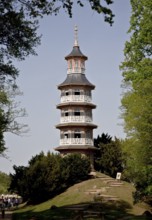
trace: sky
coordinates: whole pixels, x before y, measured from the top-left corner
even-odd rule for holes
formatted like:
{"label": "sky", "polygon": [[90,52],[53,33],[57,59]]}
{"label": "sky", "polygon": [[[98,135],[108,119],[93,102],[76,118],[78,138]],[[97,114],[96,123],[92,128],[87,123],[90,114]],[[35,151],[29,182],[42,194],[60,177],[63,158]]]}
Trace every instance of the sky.
{"label": "sky", "polygon": [[115,0],[112,8],[115,15],[113,27],[104,22],[103,15],[99,15],[91,10],[89,4],[82,8],[74,5],[73,15],[72,20],[62,9],[58,16],[49,16],[40,21],[40,26],[38,32],[42,36],[41,41],[41,45],[36,48],[37,56],[28,56],[25,61],[18,62],[14,61],[20,72],[17,83],[23,93],[24,94],[16,99],[20,102],[20,107],[25,108],[28,116],[17,121],[28,125],[29,132],[20,136],[15,135],[10,133],[5,135],[6,145],[8,149],[6,153],[8,158],[0,157],[0,171],[7,173],[13,173],[13,165],[20,166],[27,166],[30,159],[34,156],[42,151],[46,154],[48,151],[55,152],[54,148],[59,146],[59,130],[54,127],[60,122],[60,110],[56,109],[56,105],[60,103],[60,92],[56,87],[65,80],[67,72],[67,61],[63,58],[71,52],[74,44],[74,26],[78,25],[78,40],[81,51],[88,57],[86,64],[86,69],[85,73],[88,80],[96,86],[92,93],[93,103],[98,106],[93,111],[93,123],[98,125],[98,128],[94,130],[94,138],[103,133],[107,133],[113,137],[125,138],[125,134],[123,128],[123,122],[120,109],[122,93],[123,91],[121,87],[122,77],[119,67],[124,58],[123,52],[125,43],[129,38],[127,32],[129,28],[129,22],[131,11],[129,0]]}

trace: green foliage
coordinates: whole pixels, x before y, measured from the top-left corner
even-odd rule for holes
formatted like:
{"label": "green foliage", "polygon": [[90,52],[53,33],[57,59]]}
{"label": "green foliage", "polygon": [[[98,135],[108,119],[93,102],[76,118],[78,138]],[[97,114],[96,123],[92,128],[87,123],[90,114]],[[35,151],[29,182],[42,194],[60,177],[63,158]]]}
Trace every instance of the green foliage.
{"label": "green foliage", "polygon": [[[124,142],[124,148],[131,159],[131,161],[127,160],[127,174],[134,182],[136,186],[137,190],[136,199],[143,199],[145,195],[146,197],[152,196],[152,191],[148,189],[152,187],[149,181],[147,186],[147,180],[151,178],[150,172],[152,164],[152,119],[152,58],[151,60],[152,52],[152,22],[151,24],[152,16],[152,0],[131,0],[132,10],[132,15],[130,21],[130,26],[129,33],[131,34],[130,41],[126,43],[124,53],[125,59],[121,66],[123,73],[124,80],[123,80],[125,91],[122,100],[122,117],[124,120],[124,127],[128,137],[129,141]],[[127,144],[130,142],[130,145]]]}
{"label": "green foliage", "polygon": [[95,168],[96,170],[109,175],[112,177],[116,177],[116,173],[118,172],[122,172],[123,168],[124,162],[123,156],[121,148],[121,142],[119,139],[115,138],[115,140],[112,140],[112,137],[107,134],[104,134],[104,133],[100,136],[98,135],[97,139],[94,139],[94,146],[98,148],[100,150],[96,151],[95,158]]}
{"label": "green foliage", "polygon": [[15,173],[10,175],[11,180],[10,189],[13,192],[15,192],[22,196],[23,200],[33,204],[39,203],[53,197],[61,192],[70,186],[76,183],[88,178],[88,174],[90,171],[90,164],[87,158],[83,157],[80,155],[69,155],[63,158],[62,159],[60,155],[48,153],[46,155],[42,152],[34,157],[29,161],[29,165],[26,167],[21,166],[21,167],[14,166]]}
{"label": "green foliage", "polygon": [[81,181],[82,181],[88,178],[88,175],[91,170],[90,165],[89,159],[83,156],[83,157],[79,154],[70,154],[72,155],[63,158],[61,162],[61,173],[63,174],[63,178],[67,185],[69,186]]}
{"label": "green foliage", "polygon": [[112,141],[112,137],[110,135],[102,133],[100,137],[98,134],[97,138],[94,139],[94,146],[98,148],[99,147],[99,143],[107,144],[111,142]]}
{"label": "green foliage", "polygon": [[0,194],[3,194],[8,193],[8,188],[10,183],[10,179],[9,175],[6,174],[2,172],[0,172]]}
{"label": "green foliage", "polygon": [[28,186],[27,182],[28,184],[28,179],[26,179],[26,176],[27,168],[23,166],[18,166],[18,167],[14,165],[13,167],[15,174],[10,174],[10,181],[11,179],[9,189],[10,192],[20,194],[23,198],[24,199],[26,200],[28,197]]}
{"label": "green foliage", "polygon": [[134,197],[135,203],[139,201],[140,200],[141,200],[148,203],[152,206],[152,195],[151,197],[152,193],[152,167],[151,165],[149,166],[145,166],[141,168],[140,172],[137,173],[135,184],[136,190],[134,194]]}
{"label": "green foliage", "polygon": [[4,108],[9,102],[6,94],[5,91],[0,91],[0,155],[3,154],[4,151],[6,150],[4,138],[4,133],[6,126],[7,128],[8,123],[7,118],[5,113]]}

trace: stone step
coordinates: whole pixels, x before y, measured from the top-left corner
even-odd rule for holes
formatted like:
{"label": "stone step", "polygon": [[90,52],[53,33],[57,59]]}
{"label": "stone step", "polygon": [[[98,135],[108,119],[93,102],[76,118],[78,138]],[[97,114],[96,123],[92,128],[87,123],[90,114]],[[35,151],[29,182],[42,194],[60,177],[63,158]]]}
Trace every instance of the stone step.
{"label": "stone step", "polygon": [[113,178],[109,177],[98,177],[99,179],[106,180],[113,180]]}
{"label": "stone step", "polygon": [[107,181],[107,184],[110,186],[120,186],[124,185],[124,183],[116,180],[110,180],[112,181]]}
{"label": "stone step", "polygon": [[123,185],[115,184],[111,184],[110,187],[121,187]]}
{"label": "stone step", "polygon": [[114,181],[116,182],[111,182],[110,181],[109,186],[121,186],[125,184],[121,182],[118,182]]}
{"label": "stone step", "polygon": [[120,199],[116,196],[108,195],[97,195],[94,199],[94,200],[99,201],[116,201]]}

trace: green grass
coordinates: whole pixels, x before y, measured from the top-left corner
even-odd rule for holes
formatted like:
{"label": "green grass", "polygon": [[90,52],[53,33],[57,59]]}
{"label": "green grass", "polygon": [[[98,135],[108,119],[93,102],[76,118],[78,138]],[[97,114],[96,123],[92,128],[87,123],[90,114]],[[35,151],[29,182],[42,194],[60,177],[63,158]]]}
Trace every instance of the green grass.
{"label": "green grass", "polygon": [[[135,205],[133,204],[132,193],[135,189],[131,184],[124,182],[122,186],[116,187],[109,187],[107,181],[105,181],[100,178],[92,179],[76,184],[68,189],[63,193],[57,196],[50,200],[35,206],[26,206],[25,204],[13,213],[13,220],[30,220],[34,216],[38,220],[54,220],[67,219],[65,220],[72,219],[84,219],[85,213],[89,212],[90,213],[95,212],[99,215],[104,215],[105,219],[110,220],[114,219],[118,220],[119,219],[142,220],[149,219],[142,216],[142,213],[149,208],[146,204],[141,204]],[[110,201],[106,202],[99,199],[96,200],[95,195],[91,193],[91,190],[101,190],[100,194],[115,196],[117,196],[119,199],[115,201]],[[97,219],[102,219],[98,216],[95,218],[85,218],[90,220]],[[83,217],[81,218],[81,214]]]}

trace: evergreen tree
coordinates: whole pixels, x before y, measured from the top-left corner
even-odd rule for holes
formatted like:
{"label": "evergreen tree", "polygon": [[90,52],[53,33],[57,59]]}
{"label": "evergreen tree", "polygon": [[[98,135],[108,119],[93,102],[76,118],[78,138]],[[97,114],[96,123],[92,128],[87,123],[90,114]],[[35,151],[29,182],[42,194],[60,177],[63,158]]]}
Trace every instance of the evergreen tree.
{"label": "evergreen tree", "polygon": [[94,146],[98,148],[98,149],[95,154],[95,163],[94,161],[95,170],[96,170],[111,176],[112,177],[116,177],[116,173],[118,172],[122,172],[124,163],[124,161],[121,146],[121,142],[120,140],[116,138],[113,141],[111,136],[107,134],[102,133],[102,134],[100,137],[98,134],[97,139],[94,139]]}
{"label": "evergreen tree", "polygon": [[61,164],[61,171],[64,182],[66,187],[68,186],[68,187],[74,184],[82,181],[88,179],[88,174],[90,173],[91,169],[90,162],[88,158],[79,154],[70,154],[72,155],[68,155],[62,159]]}
{"label": "evergreen tree", "polygon": [[10,174],[10,184],[9,191],[17,193],[23,198],[23,201],[27,201],[28,203],[37,204],[41,202],[45,201],[53,197],[62,192],[70,186],[76,183],[80,182],[90,177],[88,175],[90,171],[90,164],[89,160],[85,157],[81,157],[81,155],[73,154],[67,156],[63,158],[59,155],[48,152],[46,156],[42,151],[41,153],[31,158],[29,162],[27,167],[21,166],[14,166],[14,174]]}

